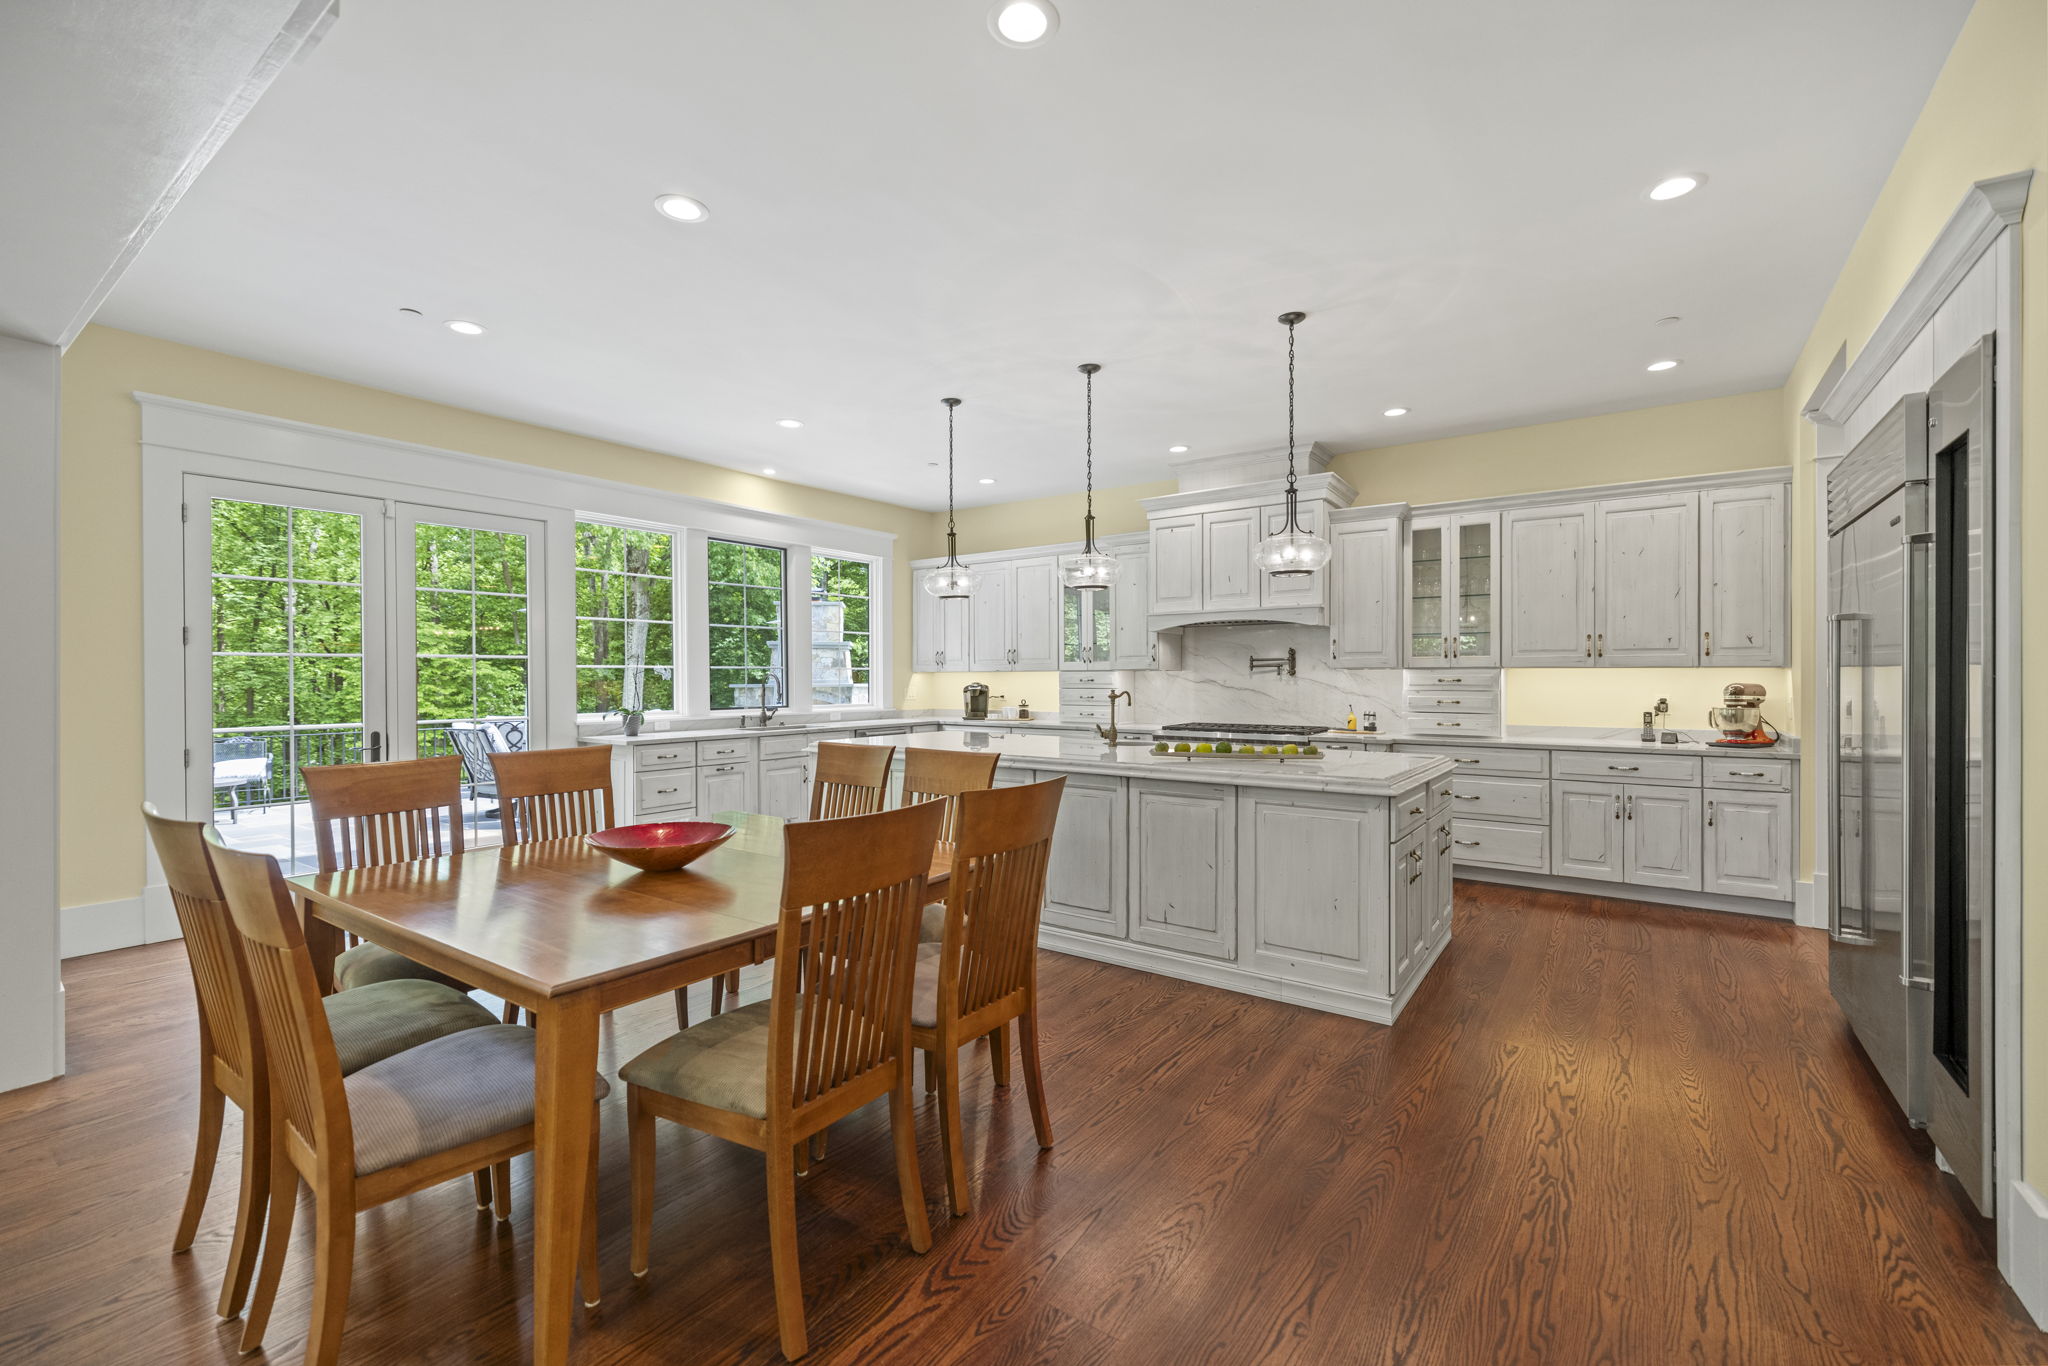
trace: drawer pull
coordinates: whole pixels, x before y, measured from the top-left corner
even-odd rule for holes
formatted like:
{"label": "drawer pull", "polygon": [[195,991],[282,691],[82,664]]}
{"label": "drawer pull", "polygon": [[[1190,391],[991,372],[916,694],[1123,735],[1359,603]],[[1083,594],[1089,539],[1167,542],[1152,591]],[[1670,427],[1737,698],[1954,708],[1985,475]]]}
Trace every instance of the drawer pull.
{"label": "drawer pull", "polygon": [[1408,881],[1410,885],[1422,878],[1423,872],[1419,870],[1410,875]]}
{"label": "drawer pull", "polygon": [[1765,771],[1730,771],[1729,776],[1740,778],[1765,778],[1771,776]]}
{"label": "drawer pull", "polygon": [[662,789],[656,789],[656,795],[673,795],[680,789],[672,788],[664,788]]}
{"label": "drawer pull", "polygon": [[1607,767],[1609,771],[1616,772],[1635,772],[1639,771],[1639,766],[1623,766],[1610,764]]}
{"label": "drawer pull", "polygon": [[1475,758],[1464,758],[1454,757],[1454,763],[1465,764],[1478,764],[1482,760]]}
{"label": "drawer pull", "polygon": [[681,757],[679,754],[673,753],[654,754],[652,757],[657,760],[673,760]]}
{"label": "drawer pull", "polygon": [[1437,721],[1435,725],[1442,728],[1456,728],[1462,726],[1462,722],[1451,722]]}
{"label": "drawer pull", "polygon": [[1461,705],[1463,700],[1459,699],[1441,698],[1437,700],[1438,705]]}
{"label": "drawer pull", "polygon": [[1418,805],[1417,807],[1411,808],[1408,813],[1412,815],[1424,813],[1424,808]]}
{"label": "drawer pull", "polygon": [[1468,847],[1478,847],[1481,841],[1454,839],[1453,844]]}
{"label": "drawer pull", "polygon": [[1459,684],[1464,681],[1461,675],[1454,677],[1438,677],[1435,681],[1439,684]]}
{"label": "drawer pull", "polygon": [[1453,793],[1453,799],[1477,802],[1483,800],[1480,796]]}

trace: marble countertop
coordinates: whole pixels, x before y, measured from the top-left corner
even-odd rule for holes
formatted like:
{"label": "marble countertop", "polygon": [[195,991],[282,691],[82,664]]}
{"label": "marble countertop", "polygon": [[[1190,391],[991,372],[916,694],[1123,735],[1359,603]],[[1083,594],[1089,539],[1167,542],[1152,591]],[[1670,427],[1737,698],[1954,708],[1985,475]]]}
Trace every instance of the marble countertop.
{"label": "marble countertop", "polygon": [[638,736],[627,736],[621,733],[590,734],[579,737],[579,744],[591,745],[600,744],[627,745],[646,743],[669,743],[701,740],[752,739],[781,734],[827,733],[861,729],[931,723],[940,719],[934,717],[891,715],[854,720],[808,722],[772,723],[766,728],[729,726],[644,730]]}
{"label": "marble countertop", "polygon": [[990,736],[976,732],[952,731],[852,741],[909,748],[972,752],[999,751],[999,766],[1055,771],[1388,797],[1406,794],[1453,769],[1449,757],[1377,752],[1331,752],[1321,759],[1205,758],[1153,754],[1147,746],[1110,747],[1097,740],[1064,735]]}
{"label": "marble countertop", "polygon": [[1683,738],[1677,744],[1646,744],[1640,740],[1640,727],[1611,728],[1536,726],[1508,726],[1503,736],[1450,736],[1439,733],[1411,734],[1384,728],[1381,736],[1394,742],[1454,746],[1514,747],[1714,756],[1748,756],[1758,758],[1798,759],[1798,739],[1785,735],[1776,745],[1758,748],[1735,748],[1707,744],[1718,732],[1701,730],[1676,732]]}

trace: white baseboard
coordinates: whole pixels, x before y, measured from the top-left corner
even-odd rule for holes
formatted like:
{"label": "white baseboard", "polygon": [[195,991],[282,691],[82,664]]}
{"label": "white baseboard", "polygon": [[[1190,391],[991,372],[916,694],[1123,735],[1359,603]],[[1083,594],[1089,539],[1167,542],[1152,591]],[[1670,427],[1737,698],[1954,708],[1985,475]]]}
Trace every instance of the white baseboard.
{"label": "white baseboard", "polygon": [[2048,1200],[2023,1180],[2007,1181],[1998,1213],[2003,1256],[2001,1271],[2038,1326],[2048,1330]]}
{"label": "white baseboard", "polygon": [[1559,875],[1534,873],[1460,862],[1455,871],[1459,879],[1611,899],[1632,900],[1677,907],[1757,916],[1791,921],[1796,913],[1796,902],[1662,888],[1632,883],[1610,882]]}
{"label": "white baseboard", "polygon": [[166,886],[159,884],[145,888],[138,897],[63,908],[60,913],[60,957],[66,959],[183,937]]}
{"label": "white baseboard", "polygon": [[1795,885],[1794,923],[1803,927],[1825,929],[1827,925],[1827,874],[1817,871],[1810,882],[1800,882]]}

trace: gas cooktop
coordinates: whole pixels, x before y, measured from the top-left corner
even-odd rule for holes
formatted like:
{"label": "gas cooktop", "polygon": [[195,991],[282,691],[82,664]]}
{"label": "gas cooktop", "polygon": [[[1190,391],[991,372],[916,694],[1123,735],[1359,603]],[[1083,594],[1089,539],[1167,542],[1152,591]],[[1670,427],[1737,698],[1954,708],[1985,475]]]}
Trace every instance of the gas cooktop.
{"label": "gas cooktop", "polygon": [[1156,728],[1158,732],[1190,737],[1233,739],[1242,736],[1270,737],[1296,739],[1317,737],[1331,733],[1329,728],[1324,726],[1251,723],[1216,723],[1193,722],[1172,724]]}

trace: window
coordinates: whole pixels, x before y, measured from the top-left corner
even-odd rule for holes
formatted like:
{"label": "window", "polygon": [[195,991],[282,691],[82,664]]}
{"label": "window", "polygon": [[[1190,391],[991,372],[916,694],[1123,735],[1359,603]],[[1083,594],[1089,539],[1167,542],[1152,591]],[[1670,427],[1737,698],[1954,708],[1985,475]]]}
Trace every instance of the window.
{"label": "window", "polygon": [[521,534],[419,522],[415,532],[416,651],[418,658],[417,716],[420,722],[419,753],[452,753],[430,735],[448,727],[429,723],[488,719],[524,722],[527,712],[528,627],[527,540]]}
{"label": "window", "polygon": [[674,585],[674,538],[668,533],[579,521],[576,525],[577,657],[577,711],[590,714],[627,710],[660,711],[675,710]]}
{"label": "window", "polygon": [[707,542],[709,708],[714,711],[749,709],[763,704],[780,705],[787,701],[786,663],[783,656],[785,577],[785,554],[781,549],[712,539]]}
{"label": "window", "polygon": [[874,566],[869,560],[817,555],[812,557],[811,631],[813,704],[817,706],[868,705],[871,699],[872,586]]}

